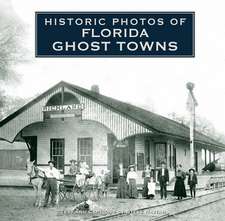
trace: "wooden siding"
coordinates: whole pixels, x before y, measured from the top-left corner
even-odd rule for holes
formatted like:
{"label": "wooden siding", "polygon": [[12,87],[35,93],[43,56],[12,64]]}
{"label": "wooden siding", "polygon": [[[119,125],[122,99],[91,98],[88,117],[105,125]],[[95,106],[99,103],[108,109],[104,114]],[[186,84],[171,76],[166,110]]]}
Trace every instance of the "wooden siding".
{"label": "wooden siding", "polygon": [[10,142],[13,142],[17,134],[25,127],[33,123],[43,121],[43,116],[42,107],[45,106],[45,105],[51,96],[57,93],[61,90],[61,88],[57,88],[55,91],[49,94],[26,110],[18,115],[18,116],[14,118],[5,124],[0,128],[0,137]]}
{"label": "wooden siding", "polygon": [[137,134],[150,133],[152,132],[148,129],[139,124],[123,115],[116,112],[111,109],[106,107],[101,104],[94,101],[77,93],[74,92],[67,89],[64,90],[71,93],[72,93],[79,99],[82,104],[83,102],[85,107],[82,113],[82,119],[85,120],[91,120],[96,121],[104,125],[111,130],[113,134],[117,137],[118,140],[123,140],[124,138]]}
{"label": "wooden siding", "polygon": [[29,156],[29,151],[27,150],[0,150],[0,169],[7,169],[26,170],[26,161]]}
{"label": "wooden siding", "polygon": [[[85,107],[82,113],[82,120],[92,120],[98,122],[102,124],[111,130],[113,134],[117,137],[118,140],[122,140],[125,138],[136,134],[151,133],[151,131],[141,125],[130,119],[123,114],[121,114],[112,109],[107,107],[102,104],[95,101],[85,96],[81,95],[66,88],[65,87],[65,91],[73,94],[79,99],[80,103],[84,103]],[[44,120],[42,109],[53,95],[61,91],[61,88],[57,88],[51,93],[44,97],[38,102],[33,105],[5,124],[0,128],[0,137],[10,142],[13,142],[17,134],[24,128],[32,123],[41,122]]]}

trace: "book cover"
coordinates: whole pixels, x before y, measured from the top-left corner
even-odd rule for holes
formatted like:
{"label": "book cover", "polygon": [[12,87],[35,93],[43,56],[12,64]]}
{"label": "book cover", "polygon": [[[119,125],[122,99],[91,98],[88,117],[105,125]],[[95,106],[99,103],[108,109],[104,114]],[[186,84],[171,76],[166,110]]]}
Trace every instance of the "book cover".
{"label": "book cover", "polygon": [[224,16],[222,3],[170,0],[110,1],[94,0],[75,1],[27,0],[1,1],[0,2],[0,170],[0,220],[163,220],[222,220],[224,216],[225,147],[224,52]]}

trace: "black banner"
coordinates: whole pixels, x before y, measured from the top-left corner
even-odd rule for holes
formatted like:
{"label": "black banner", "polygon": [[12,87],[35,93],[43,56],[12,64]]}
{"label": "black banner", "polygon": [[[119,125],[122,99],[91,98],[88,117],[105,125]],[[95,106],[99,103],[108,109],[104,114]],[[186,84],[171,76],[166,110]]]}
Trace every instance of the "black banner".
{"label": "black banner", "polygon": [[194,57],[194,12],[36,12],[36,57],[62,57],[66,56],[71,57],[140,57],[146,56],[153,57]]}

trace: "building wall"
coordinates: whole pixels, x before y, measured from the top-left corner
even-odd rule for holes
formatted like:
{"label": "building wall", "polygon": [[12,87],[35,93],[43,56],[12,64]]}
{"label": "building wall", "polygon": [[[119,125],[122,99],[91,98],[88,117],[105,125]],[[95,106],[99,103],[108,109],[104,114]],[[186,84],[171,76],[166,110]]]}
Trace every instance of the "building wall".
{"label": "building wall", "polygon": [[0,141],[0,150],[28,150],[26,143],[20,142],[8,143],[10,142],[4,141]]}
{"label": "building wall", "polygon": [[11,143],[4,141],[0,141],[0,169],[4,169],[21,170],[26,170],[26,164],[27,160],[29,157],[29,151],[27,147],[26,143],[18,142]]}
{"label": "building wall", "polygon": [[[92,121],[81,120],[77,118],[65,118],[63,122],[61,119],[49,119],[44,122],[33,124],[23,129],[22,134],[24,136],[37,136],[37,158],[38,164],[46,164],[50,158],[50,138],[65,138],[65,154],[64,163],[69,164],[70,159],[77,159],[77,138],[93,137],[93,171],[97,172],[102,169],[107,168],[107,134],[112,132],[102,125],[96,122]],[[68,165],[65,169],[65,174],[68,169]]]}
{"label": "building wall", "polygon": [[[176,145],[175,143],[177,154],[177,164],[181,164],[184,170],[187,171],[190,169],[190,148],[188,143],[180,141],[176,141]],[[198,172],[201,172],[201,170],[204,166],[204,160],[202,158],[202,148],[198,146],[195,147],[195,152],[199,153],[198,154]]]}
{"label": "building wall", "polygon": [[190,161],[190,154],[188,144],[181,141],[176,141],[175,145],[176,149],[176,164],[181,164],[183,168],[185,171],[189,169],[190,165],[189,167]]}

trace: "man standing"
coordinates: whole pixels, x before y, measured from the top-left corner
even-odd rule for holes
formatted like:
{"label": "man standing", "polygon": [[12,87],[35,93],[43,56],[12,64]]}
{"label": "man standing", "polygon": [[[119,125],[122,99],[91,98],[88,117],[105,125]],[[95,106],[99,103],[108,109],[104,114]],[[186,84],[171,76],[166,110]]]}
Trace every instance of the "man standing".
{"label": "man standing", "polygon": [[50,193],[51,193],[51,202],[52,206],[55,206],[56,204],[57,185],[57,179],[61,178],[60,177],[60,173],[59,170],[57,170],[54,166],[54,162],[50,160],[48,163],[49,166],[47,170],[45,170],[45,174],[47,178],[47,183],[45,196],[45,200],[44,207],[47,207],[48,202]]}
{"label": "man standing", "polygon": [[160,184],[160,192],[161,198],[162,200],[164,195],[165,199],[167,198],[167,187],[169,180],[169,173],[167,168],[166,167],[165,162],[162,162],[161,164],[161,168],[158,172],[158,176],[157,176],[159,184]]}

